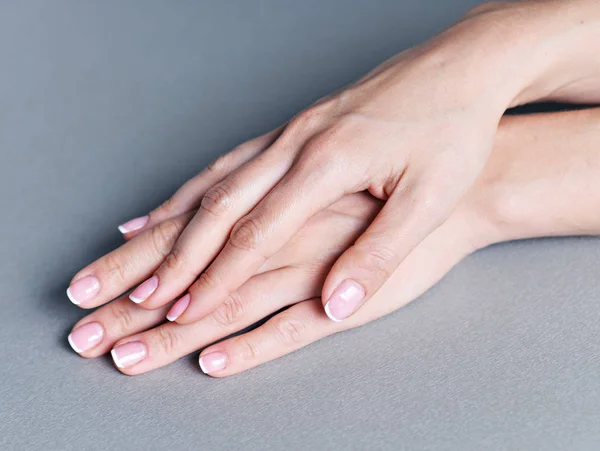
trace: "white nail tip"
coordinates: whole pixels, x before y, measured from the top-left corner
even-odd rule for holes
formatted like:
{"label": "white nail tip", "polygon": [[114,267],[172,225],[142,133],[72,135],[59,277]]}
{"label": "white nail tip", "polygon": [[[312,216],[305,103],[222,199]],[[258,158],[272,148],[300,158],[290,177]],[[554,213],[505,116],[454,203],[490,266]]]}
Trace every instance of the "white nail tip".
{"label": "white nail tip", "polygon": [[125,366],[121,363],[116,354],[115,349],[112,349],[111,351],[111,355],[116,366],[121,369]]}
{"label": "white nail tip", "polygon": [[167,320],[171,322],[175,321],[178,317],[179,316],[171,316],[167,315],[166,318]]}
{"label": "white nail tip", "polygon": [[69,334],[68,337],[68,341],[73,350],[79,354],[82,352],[84,351],[80,349],[74,344],[74,343],[72,339],[72,334]]}
{"label": "white nail tip", "polygon": [[143,303],[144,299],[137,298],[131,295],[130,294],[129,299],[132,301],[137,304]]}
{"label": "white nail tip", "polygon": [[201,369],[204,374],[208,374],[208,372],[204,366],[202,361],[202,357],[200,357],[199,360],[199,365]]}
{"label": "white nail tip", "polygon": [[325,312],[329,319],[335,322],[340,322],[343,320],[335,318],[332,314],[330,310],[329,301],[324,307]]}
{"label": "white nail tip", "polygon": [[73,296],[70,290],[70,286],[66,291],[66,293],[69,299],[73,304],[78,305],[80,304]]}
{"label": "white nail tip", "polygon": [[119,232],[123,234],[125,234],[129,232],[130,231],[121,225],[119,225],[118,228]]}

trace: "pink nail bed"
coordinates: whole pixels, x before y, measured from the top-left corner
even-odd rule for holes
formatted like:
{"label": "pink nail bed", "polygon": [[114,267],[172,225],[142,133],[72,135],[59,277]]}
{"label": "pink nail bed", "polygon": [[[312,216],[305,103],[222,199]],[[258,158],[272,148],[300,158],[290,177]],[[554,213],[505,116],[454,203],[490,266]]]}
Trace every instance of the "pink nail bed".
{"label": "pink nail bed", "polygon": [[222,352],[213,352],[201,356],[199,360],[199,364],[201,369],[205,374],[209,374],[213,372],[225,369],[227,365],[227,355]]}
{"label": "pink nail bed", "polygon": [[136,218],[135,218],[122,224],[118,226],[118,230],[123,234],[135,231],[140,229],[144,227],[148,223],[149,217],[148,215]]}
{"label": "pink nail bed", "polygon": [[115,363],[118,368],[126,368],[138,363],[145,359],[147,355],[146,345],[138,341],[130,342],[118,346],[111,350],[111,355]]}
{"label": "pink nail bed", "polygon": [[182,297],[171,307],[166,316],[167,320],[171,321],[175,321],[178,317],[182,315],[189,305],[191,298],[189,293]]}
{"label": "pink nail bed", "polygon": [[73,304],[78,305],[93,298],[100,290],[100,284],[98,278],[91,276],[87,276],[78,280],[68,287],[67,291],[67,295]]}
{"label": "pink nail bed", "polygon": [[104,330],[101,324],[96,322],[91,322],[75,329],[68,337],[68,341],[70,345],[77,353],[81,353],[92,348],[102,341],[104,334]]}
{"label": "pink nail bed", "polygon": [[138,286],[129,296],[132,301],[138,304],[148,299],[158,286],[158,276],[153,276]]}
{"label": "pink nail bed", "polygon": [[338,286],[330,297],[325,306],[325,311],[328,317],[335,322],[339,322],[349,317],[362,305],[365,295],[365,291],[363,287],[355,281],[351,279],[347,279]]}

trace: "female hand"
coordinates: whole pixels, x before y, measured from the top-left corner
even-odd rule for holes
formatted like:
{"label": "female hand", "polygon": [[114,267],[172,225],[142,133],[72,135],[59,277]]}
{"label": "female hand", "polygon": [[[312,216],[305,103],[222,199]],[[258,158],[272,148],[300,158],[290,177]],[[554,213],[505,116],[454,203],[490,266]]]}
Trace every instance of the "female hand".
{"label": "female hand", "polygon": [[[286,306],[291,306],[254,330],[214,345],[202,352],[202,368],[214,377],[234,374],[290,352],[327,335],[365,323],[392,311],[412,300],[431,286],[465,255],[490,243],[511,239],[539,236],[600,233],[600,220],[593,206],[600,202],[600,155],[595,148],[600,136],[597,124],[600,119],[600,110],[505,118],[498,135],[494,152],[482,176],[445,223],[422,242],[399,267],[392,277],[376,295],[377,302],[371,302],[345,323],[333,323],[324,316],[318,295],[322,281],[335,258],[363,229],[380,208],[380,203],[366,195],[349,195],[309,220],[297,236],[263,266],[260,271],[214,312],[197,323],[188,325],[162,324],[167,308],[151,311],[140,309],[124,296],[99,309],[76,324],[69,339],[75,349],[85,357],[97,357],[115,347],[113,355],[122,372],[133,376],[164,365],[246,327]],[[118,269],[110,265],[120,261],[134,264],[146,262],[149,255],[156,255],[154,231],[146,231],[126,244],[109,258],[97,261],[95,270],[127,276],[132,267]],[[186,218],[172,219],[183,227]]]}
{"label": "female hand", "polygon": [[[96,357],[111,350],[116,365],[123,372],[130,375],[139,374],[164,365],[241,330],[275,313],[271,319],[254,330],[216,345],[203,354],[200,364],[203,372],[216,376],[233,374],[294,350],[328,334],[361,324],[397,308],[413,299],[437,281],[457,261],[472,250],[473,242],[478,239],[472,229],[476,223],[466,224],[466,214],[448,221],[438,237],[426,240],[398,270],[397,280],[405,279],[411,283],[394,284],[395,277],[376,295],[380,302],[371,304],[377,309],[365,309],[349,321],[340,324],[330,321],[322,310],[319,296],[323,281],[335,259],[364,229],[381,207],[380,202],[369,195],[360,193],[345,197],[308,220],[302,229],[251,278],[245,283],[211,314],[192,324],[163,323],[167,308],[152,310],[141,309],[124,296],[100,308],[76,324],[68,339],[72,347],[84,357]],[[153,253],[152,233],[142,233],[125,245],[132,261],[140,261]],[[180,217],[173,220],[184,224],[187,218]],[[169,317],[178,315],[170,309]],[[280,313],[276,313],[284,307],[290,307]]]}
{"label": "female hand", "polygon": [[[586,25],[579,20],[600,17],[593,1],[571,2],[569,9],[561,2],[532,2],[525,4],[485,5],[433,40],[393,58],[356,83],[308,108],[283,127],[236,149],[189,183],[147,223],[150,227],[163,214],[183,213],[199,203],[200,207],[160,266],[130,296],[148,310],[161,307],[190,288],[178,305],[185,309],[176,321],[186,325],[209,314],[259,270],[262,265],[288,242],[309,218],[347,194],[366,190],[386,203],[372,223],[338,259],[324,282],[321,298],[331,319],[344,320],[372,297],[414,247],[447,219],[463,195],[471,187],[487,160],[501,115],[509,106],[541,98],[566,98],[591,85],[589,74],[597,75],[598,63],[583,50],[568,58],[562,53],[576,41],[598,36],[597,24]],[[86,285],[71,286],[70,297],[85,307],[98,306],[118,294],[98,281],[87,279]],[[498,42],[498,33],[508,33],[517,24],[540,27],[540,33],[509,42],[510,50]],[[566,69],[568,60],[578,63],[576,77]],[[548,35],[558,50],[546,51]],[[171,232],[179,234],[180,229],[171,224]]]}

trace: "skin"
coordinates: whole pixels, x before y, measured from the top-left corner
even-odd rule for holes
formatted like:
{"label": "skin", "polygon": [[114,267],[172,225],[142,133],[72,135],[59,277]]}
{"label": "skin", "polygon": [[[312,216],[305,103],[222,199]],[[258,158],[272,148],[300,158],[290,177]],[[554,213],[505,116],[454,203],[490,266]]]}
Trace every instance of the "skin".
{"label": "skin", "polygon": [[[160,367],[255,323],[259,320],[286,307],[263,324],[253,330],[210,346],[202,351],[201,358],[219,353],[225,354],[225,367],[208,373],[216,377],[232,375],[291,352],[328,335],[362,325],[396,310],[416,298],[432,286],[463,258],[476,250],[501,241],[532,237],[600,234],[600,216],[596,213],[600,200],[600,154],[597,147],[600,140],[600,109],[504,118],[499,129],[493,152],[481,175],[446,221],[417,246],[396,270],[371,302],[345,322],[333,322],[325,315],[319,295],[323,281],[337,258],[365,229],[381,210],[383,202],[366,193],[348,195],[310,219],[286,246],[263,264],[256,275],[243,285],[218,309],[198,322],[190,324],[163,323],[166,308],[151,310],[141,308],[123,296],[88,315],[76,324],[73,330],[92,323],[100,324],[104,331],[103,341],[80,355],[90,358],[96,357],[124,344],[136,342],[145,348],[146,356],[141,362],[120,369],[124,374],[135,375]],[[98,274],[135,274],[141,280],[158,265],[177,241],[177,234],[157,232],[165,221],[136,236],[120,248],[92,264],[92,271]],[[173,230],[182,230],[192,217],[191,213],[166,220],[171,222]],[[134,276],[118,289],[122,290],[136,281]]]}
{"label": "skin", "polygon": [[[383,202],[380,210],[340,253],[327,274],[320,293],[316,293],[332,320],[347,319],[371,299],[405,259],[441,225],[451,217],[487,165],[501,117],[508,107],[539,100],[556,100],[594,103],[600,101],[600,63],[593,42],[600,42],[600,5],[596,0],[538,1],[485,4],[471,11],[461,21],[428,42],[397,55],[355,83],[307,108],[279,129],[241,145],[181,188],[170,201],[151,213],[146,225],[128,235],[128,239],[162,224],[154,238],[169,243],[174,235],[177,240],[158,262],[148,257],[143,272],[150,281],[131,294],[143,309],[160,309],[186,292],[191,300],[176,322],[188,325],[208,316],[257,273],[270,258],[285,250],[287,245],[314,215],[327,210],[348,194],[366,192]],[[135,261],[115,275],[117,283],[110,277],[99,277],[97,293],[80,305],[88,309],[110,301],[132,285],[141,282]],[[73,282],[93,273],[93,264],[76,275]],[[188,222],[168,220],[181,215],[193,216]]]}

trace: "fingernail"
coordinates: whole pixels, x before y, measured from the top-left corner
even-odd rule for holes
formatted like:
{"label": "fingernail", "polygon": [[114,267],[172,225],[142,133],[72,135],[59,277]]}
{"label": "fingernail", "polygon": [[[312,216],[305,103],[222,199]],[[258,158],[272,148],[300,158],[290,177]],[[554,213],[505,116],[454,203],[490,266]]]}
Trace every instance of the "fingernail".
{"label": "fingernail", "polygon": [[115,363],[118,368],[127,368],[144,360],[147,355],[147,350],[144,343],[137,341],[136,341],[123,344],[116,347],[111,350],[111,355]]}
{"label": "fingernail", "polygon": [[227,365],[227,355],[222,352],[213,352],[204,355],[200,357],[199,362],[200,367],[204,374],[208,374],[217,371],[225,369]]}
{"label": "fingernail", "polygon": [[68,341],[73,350],[80,353],[92,348],[102,341],[104,334],[104,330],[101,324],[96,322],[92,322],[84,325],[71,332],[68,337]]}
{"label": "fingernail", "polygon": [[118,230],[123,234],[138,230],[145,226],[148,223],[149,217],[148,215],[136,218],[135,218],[124,223],[118,226]]}
{"label": "fingernail", "polygon": [[336,288],[326,304],[324,308],[327,315],[330,319],[336,322],[339,322],[351,316],[362,304],[365,296],[365,289],[358,283],[351,279],[346,279]]}
{"label": "fingernail", "polygon": [[153,276],[138,286],[129,296],[132,301],[139,304],[144,301],[155,291],[158,286],[158,276]]}
{"label": "fingernail", "polygon": [[87,276],[78,280],[68,287],[67,291],[67,295],[73,304],[78,305],[81,303],[91,299],[99,292],[100,284],[97,278],[92,276]]}
{"label": "fingernail", "polygon": [[187,308],[190,302],[191,298],[189,293],[182,297],[177,301],[175,303],[170,309],[167,314],[166,318],[170,321],[175,321]]}

